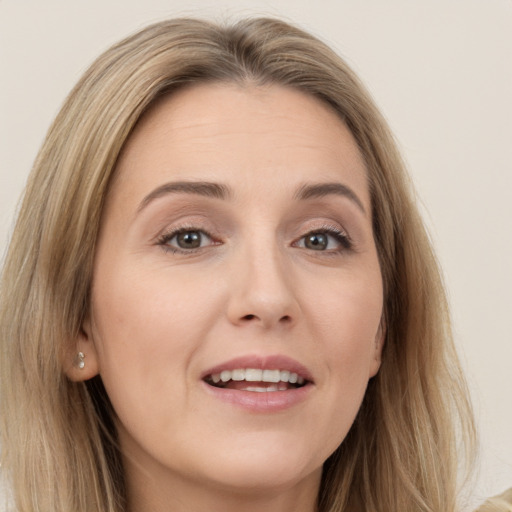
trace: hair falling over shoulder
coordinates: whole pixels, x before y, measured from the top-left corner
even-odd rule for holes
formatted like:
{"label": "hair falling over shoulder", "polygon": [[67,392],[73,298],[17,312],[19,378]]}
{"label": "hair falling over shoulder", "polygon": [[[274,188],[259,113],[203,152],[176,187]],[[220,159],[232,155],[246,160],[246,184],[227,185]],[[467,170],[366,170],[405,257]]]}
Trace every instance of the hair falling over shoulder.
{"label": "hair falling over shoulder", "polygon": [[390,131],[361,83],[341,58],[318,39],[282,21],[260,17],[225,26],[194,19],[178,19],[157,23],[116,44],[95,61],[70,94],[49,131],[30,175],[2,274],[0,293],[0,421],[3,471],[9,479],[17,511],[85,512],[89,511],[120,512],[125,509],[126,495],[112,409],[99,377],[85,383],[72,382],[64,375],[63,362],[88,312],[93,260],[103,206],[121,149],[140,117],[158,98],[191,84],[214,82],[274,84],[297,89],[326,103],[347,123],[365,160],[371,192],[374,233],[384,282],[386,337],[381,370],[370,382],[361,410],[346,439],[325,463],[319,499],[319,512],[366,511],[456,512],[462,466],[471,464],[474,439],[474,428],[468,394],[453,343],[444,288],[435,255],[416,206],[414,194]]}

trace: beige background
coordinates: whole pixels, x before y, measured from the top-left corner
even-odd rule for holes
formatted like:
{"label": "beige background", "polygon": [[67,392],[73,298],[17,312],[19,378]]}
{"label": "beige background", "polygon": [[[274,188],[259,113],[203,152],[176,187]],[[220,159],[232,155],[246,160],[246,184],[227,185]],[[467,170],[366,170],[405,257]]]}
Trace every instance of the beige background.
{"label": "beige background", "polygon": [[148,23],[175,15],[196,15],[223,19],[255,14],[280,15],[317,34],[343,54],[367,84],[395,132],[421,196],[425,214],[443,266],[450,295],[458,346],[467,369],[482,438],[481,471],[474,489],[475,499],[512,487],[512,235],[512,0],[379,0],[285,0],[272,2],[253,0],[217,0],[214,5],[202,0],[0,0],[0,253],[4,254],[18,198],[37,150],[64,97],[92,59],[113,42]]}

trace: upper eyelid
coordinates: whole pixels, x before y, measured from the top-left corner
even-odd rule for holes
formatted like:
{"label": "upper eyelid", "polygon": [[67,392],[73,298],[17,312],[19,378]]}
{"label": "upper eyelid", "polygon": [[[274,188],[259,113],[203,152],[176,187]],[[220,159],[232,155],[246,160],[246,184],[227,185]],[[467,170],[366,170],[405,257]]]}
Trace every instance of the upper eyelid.
{"label": "upper eyelid", "polygon": [[176,218],[164,218],[157,222],[157,228],[154,233],[153,239],[157,239],[163,236],[188,230],[193,231],[201,231],[211,236],[213,232],[220,231],[206,214],[200,213],[202,214],[189,214],[181,215]]}
{"label": "upper eyelid", "polygon": [[181,227],[176,227],[171,229],[165,230],[156,237],[158,241],[167,240],[167,241],[182,233],[187,232],[194,232],[192,231],[201,232],[209,238],[213,240],[215,235],[212,235],[211,231],[204,228],[200,228],[196,226],[183,226]]}
{"label": "upper eyelid", "polygon": [[[237,219],[225,211],[221,212],[202,208],[189,210],[190,205],[177,211],[173,209],[162,212],[159,217],[147,222],[149,240],[155,241],[164,237],[170,237],[177,232],[185,230],[195,230],[202,231],[209,236],[220,240],[228,239],[238,235],[242,227]],[[355,230],[354,222],[349,217],[347,226],[339,211],[334,211],[330,208],[326,211],[319,211],[315,208],[314,212],[297,212],[294,216],[291,211],[276,227],[276,231],[279,237],[283,237],[291,242],[314,231],[326,230],[341,234],[349,240],[354,241],[351,231]],[[358,234],[360,230],[356,229],[356,239],[361,238]],[[149,226],[155,222],[154,230]]]}
{"label": "upper eyelid", "polygon": [[318,220],[311,221],[310,224],[301,229],[301,233],[297,234],[300,236],[304,236],[311,233],[320,232],[325,231],[343,235],[349,239],[351,238],[347,230],[340,222],[336,221],[332,221],[324,219],[316,219]]}
{"label": "upper eyelid", "polygon": [[[225,231],[223,232],[230,234],[236,231],[232,222],[229,226],[217,226],[211,221],[211,217],[204,215],[197,216],[193,215],[191,219],[178,219],[171,222],[166,222],[164,227],[160,228],[155,236],[157,238],[166,234],[168,235],[182,231],[201,231],[210,236],[217,232]],[[300,220],[294,230],[296,234],[291,236],[301,237],[313,232],[328,231],[345,235],[347,238],[351,238],[347,230],[339,221],[323,219],[313,219],[309,220]]]}

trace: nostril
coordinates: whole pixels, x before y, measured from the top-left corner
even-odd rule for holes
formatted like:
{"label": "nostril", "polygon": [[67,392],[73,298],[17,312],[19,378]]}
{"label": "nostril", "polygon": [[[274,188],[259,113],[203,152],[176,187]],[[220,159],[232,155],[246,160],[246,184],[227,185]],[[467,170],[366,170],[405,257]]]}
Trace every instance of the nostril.
{"label": "nostril", "polygon": [[[268,323],[265,318],[254,314],[246,314],[240,318],[240,321],[246,323],[250,322],[263,321],[264,324]],[[283,324],[291,324],[293,320],[290,315],[284,315],[278,319],[276,323]],[[267,325],[272,325],[275,320],[268,319],[270,323]]]}

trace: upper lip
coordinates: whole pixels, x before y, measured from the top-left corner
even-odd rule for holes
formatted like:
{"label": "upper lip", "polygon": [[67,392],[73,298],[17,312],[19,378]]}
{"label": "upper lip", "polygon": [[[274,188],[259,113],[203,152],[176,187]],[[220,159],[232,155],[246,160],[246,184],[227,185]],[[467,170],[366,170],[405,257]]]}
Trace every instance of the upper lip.
{"label": "upper lip", "polygon": [[250,355],[240,356],[214,366],[205,371],[201,375],[201,379],[205,379],[214,374],[218,374],[225,370],[245,369],[249,368],[253,369],[286,370],[295,373],[306,381],[313,382],[313,378],[310,371],[303,365],[294,359],[284,355],[270,355],[266,356]]}

